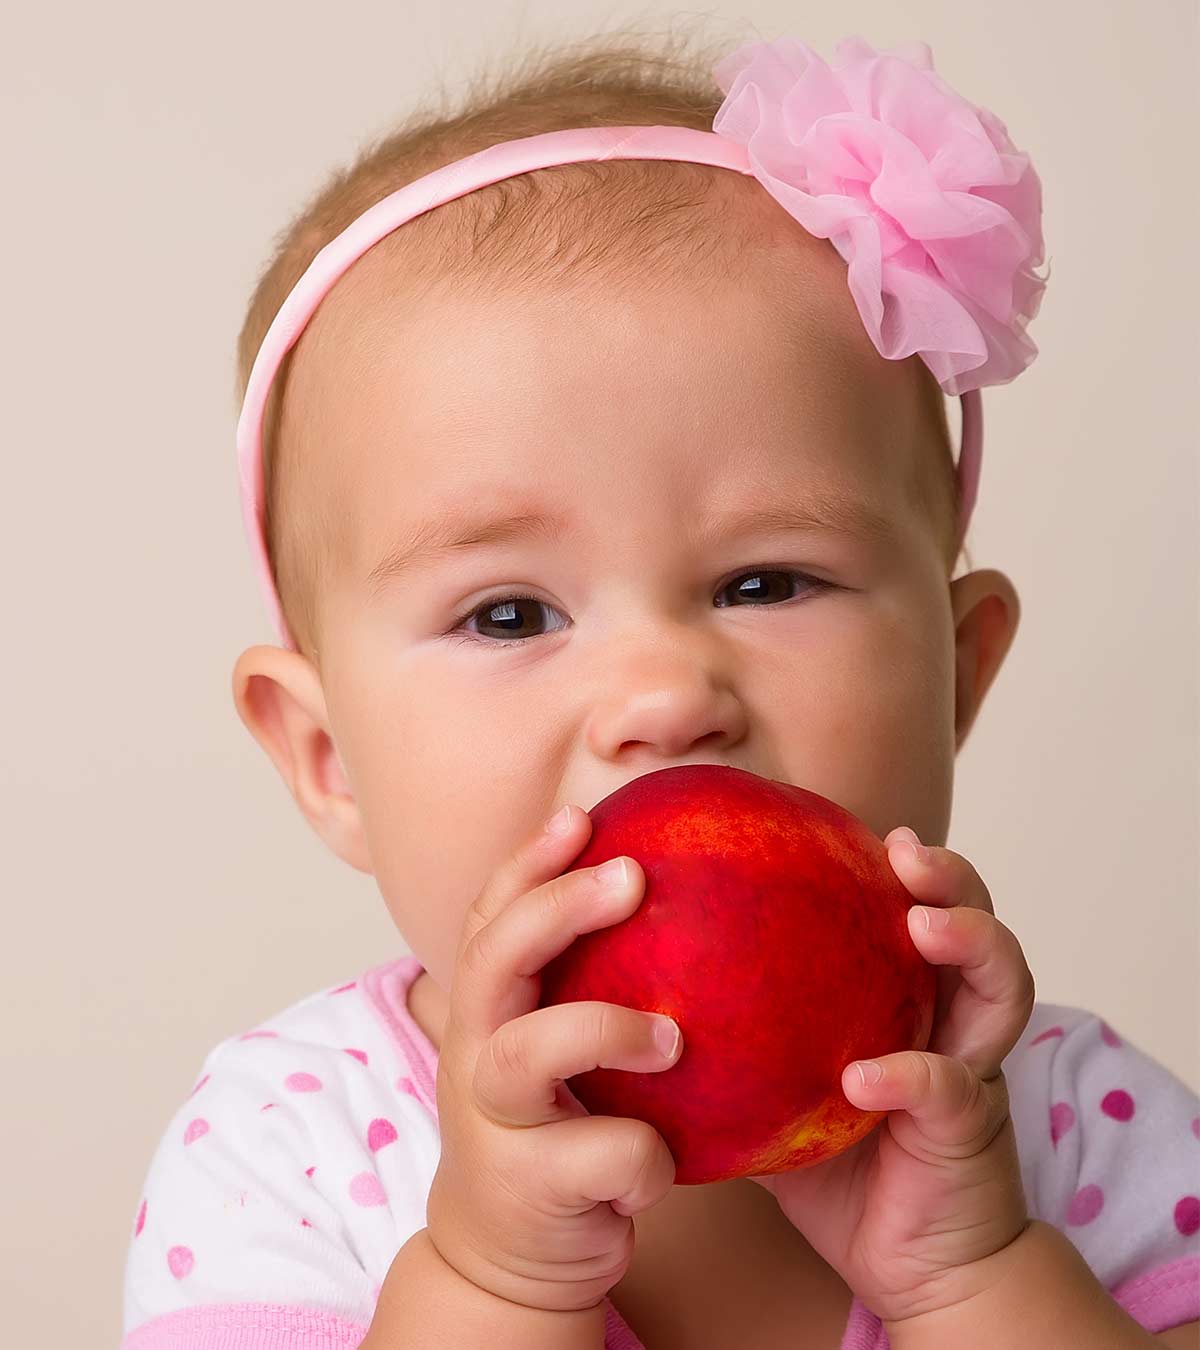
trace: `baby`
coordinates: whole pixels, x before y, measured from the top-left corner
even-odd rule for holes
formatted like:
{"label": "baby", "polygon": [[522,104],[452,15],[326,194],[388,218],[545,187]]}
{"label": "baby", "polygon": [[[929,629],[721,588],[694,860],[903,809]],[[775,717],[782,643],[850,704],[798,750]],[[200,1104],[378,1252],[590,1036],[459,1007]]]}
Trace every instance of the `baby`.
{"label": "baby", "polygon": [[[947,848],[955,759],[1011,646],[1020,612],[1013,583],[994,568],[955,573],[970,501],[947,429],[943,380],[920,354],[885,357],[848,281],[847,256],[752,174],[679,159],[593,158],[502,178],[417,215],[358,255],[314,311],[274,377],[263,422],[261,524],[283,645],[247,649],[233,672],[236,708],[319,835],[348,864],[372,875],[412,953],[321,990],[216,1048],[161,1139],[137,1211],[126,1264],[124,1347],[505,1347],[607,1350],[1124,1347],[1200,1345],[1200,1202],[1195,1170],[1200,1108],[1194,1093],[1090,1011],[1038,1002],[1023,953],[970,862]],[[679,1187],[665,1143],[646,1122],[589,1116],[563,1081],[594,1066],[667,1073],[687,1051],[650,1012],[594,1002],[539,1009],[538,970],[580,934],[622,921],[643,899],[642,869],[573,870],[597,802],[642,773],[690,763],[727,764],[826,795],[876,831],[912,900],[911,939],[939,973],[938,1011],[929,1049],[844,1068],[842,1091],[881,1123],[838,1159],[791,1173]],[[417,120],[334,179],[287,231],[254,296],[240,342],[239,395],[276,313],[320,249],[400,186],[490,146],[564,128],[646,126],[721,130],[709,68],[610,45],[549,56],[455,114]],[[812,52],[787,43],[752,50],[767,94],[781,61]]]}

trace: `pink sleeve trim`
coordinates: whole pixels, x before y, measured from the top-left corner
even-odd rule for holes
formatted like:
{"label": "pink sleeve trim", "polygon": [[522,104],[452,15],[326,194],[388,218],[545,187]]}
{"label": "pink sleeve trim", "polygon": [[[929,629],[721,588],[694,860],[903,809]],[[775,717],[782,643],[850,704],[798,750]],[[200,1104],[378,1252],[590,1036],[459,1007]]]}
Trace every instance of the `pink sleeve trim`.
{"label": "pink sleeve trim", "polygon": [[1113,1297],[1141,1326],[1152,1334],[1200,1319],[1200,1257],[1189,1256],[1131,1278],[1110,1291]]}
{"label": "pink sleeve trim", "polygon": [[889,1342],[881,1323],[857,1297],[853,1295],[847,1323],[840,1346],[840,1350],[888,1350]]}
{"label": "pink sleeve trim", "polygon": [[[370,1329],[319,1311],[288,1306],[245,1303],[186,1308],[158,1317],[129,1333],[119,1350],[329,1350],[358,1347]],[[643,1345],[612,1303],[606,1300],[605,1350],[643,1350]]]}
{"label": "pink sleeve trim", "polygon": [[643,1344],[634,1331],[629,1327],[611,1298],[606,1297],[605,1331],[604,1350],[644,1350]]}
{"label": "pink sleeve trim", "polygon": [[275,1304],[239,1303],[184,1308],[157,1317],[130,1332],[122,1341],[120,1350],[344,1350],[359,1346],[370,1328],[337,1317],[321,1310]]}

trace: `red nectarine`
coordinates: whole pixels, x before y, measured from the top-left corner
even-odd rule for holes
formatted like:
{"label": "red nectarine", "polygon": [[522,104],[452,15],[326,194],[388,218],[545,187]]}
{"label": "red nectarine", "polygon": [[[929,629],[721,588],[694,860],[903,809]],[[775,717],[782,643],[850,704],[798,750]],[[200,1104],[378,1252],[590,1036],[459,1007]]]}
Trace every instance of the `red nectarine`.
{"label": "red nectarine", "polygon": [[652,1074],[599,1067],[568,1079],[568,1088],[590,1113],[641,1118],[659,1130],[676,1162],[676,1184],[696,1184],[807,1167],[838,1154],[868,1134],[884,1117],[852,1106],[840,1087],[841,1070],[851,1061],[927,1045],[932,1026],[937,974],[915,948],[905,918],[914,900],[895,874],[882,841],[855,815],[816,793],[725,765],[682,765],[643,774],[603,799],[590,812],[593,833],[572,868],[590,867],[623,853],[636,859],[646,875],[644,898],[629,918],[581,936],[542,969],[540,1006],[579,1000],[599,1000],[672,1016],[681,1027],[684,1048],[675,1066]]}

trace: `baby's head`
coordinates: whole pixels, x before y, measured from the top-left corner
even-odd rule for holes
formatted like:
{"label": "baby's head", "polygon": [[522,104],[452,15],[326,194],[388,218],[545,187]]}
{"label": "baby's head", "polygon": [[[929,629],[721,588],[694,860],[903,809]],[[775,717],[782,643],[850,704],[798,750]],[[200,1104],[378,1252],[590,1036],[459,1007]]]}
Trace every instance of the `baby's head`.
{"label": "baby's head", "polygon": [[[837,250],[806,232],[752,177],[695,164],[625,160],[556,167],[491,185],[421,215],[367,250],[323,300],[275,379],[264,430],[268,547],[284,614],[300,651],[255,645],[238,658],[233,687],[241,718],[272,758],[311,825],[342,859],[374,876],[397,926],[444,998],[465,912],[498,863],[563,802],[589,808],[633,777],[674,764],[725,763],[821,793],[853,812],[879,835],[907,823],[927,842],[946,842],[955,756],[1008,649],[1019,617],[1013,585],[993,569],[953,578],[958,500],[943,394],[921,359],[885,360],[862,327]],[[617,50],[545,60],[526,85],[476,94],[474,108],[383,141],[314,201],[289,232],[259,286],[239,344],[241,389],[270,319],[312,256],[353,218],[404,182],[492,143],[562,127],[672,122],[707,130],[721,101],[702,58],[683,66]]]}

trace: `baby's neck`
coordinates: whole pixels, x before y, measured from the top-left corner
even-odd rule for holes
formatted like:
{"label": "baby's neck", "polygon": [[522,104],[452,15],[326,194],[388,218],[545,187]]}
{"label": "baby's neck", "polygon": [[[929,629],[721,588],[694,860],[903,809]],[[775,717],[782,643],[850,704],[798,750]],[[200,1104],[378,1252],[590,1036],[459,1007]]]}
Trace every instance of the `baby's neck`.
{"label": "baby's neck", "polygon": [[439,1053],[448,1012],[448,998],[427,971],[422,970],[410,986],[407,995],[407,1006],[411,1016]]}

